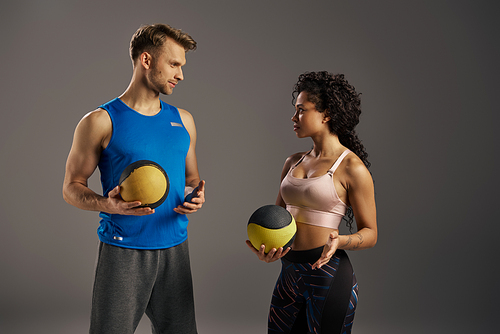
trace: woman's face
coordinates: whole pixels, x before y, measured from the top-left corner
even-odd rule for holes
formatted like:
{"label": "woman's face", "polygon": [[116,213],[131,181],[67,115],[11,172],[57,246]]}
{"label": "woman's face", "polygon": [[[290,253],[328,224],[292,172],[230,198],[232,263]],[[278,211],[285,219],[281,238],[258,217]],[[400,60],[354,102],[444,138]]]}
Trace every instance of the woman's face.
{"label": "woman's face", "polygon": [[329,132],[327,122],[330,117],[325,117],[324,113],[317,111],[315,104],[308,100],[308,93],[303,91],[298,96],[295,105],[295,113],[291,119],[294,124],[294,130],[299,138],[310,137],[324,133],[324,131]]}

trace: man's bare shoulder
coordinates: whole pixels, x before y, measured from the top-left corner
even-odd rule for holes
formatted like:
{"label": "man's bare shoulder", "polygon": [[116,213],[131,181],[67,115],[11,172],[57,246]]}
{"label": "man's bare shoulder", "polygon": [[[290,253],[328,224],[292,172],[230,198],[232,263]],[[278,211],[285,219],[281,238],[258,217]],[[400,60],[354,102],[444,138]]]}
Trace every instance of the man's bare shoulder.
{"label": "man's bare shoulder", "polygon": [[107,128],[112,125],[111,124],[111,119],[107,111],[101,108],[97,109],[89,112],[83,116],[79,123],[79,126],[82,126],[94,128],[100,128],[104,127]]}
{"label": "man's bare shoulder", "polygon": [[184,109],[178,108],[181,119],[184,125],[190,134],[192,135],[196,133],[196,129],[194,119],[191,113]]}
{"label": "man's bare shoulder", "polygon": [[99,143],[102,147],[106,147],[108,143],[112,133],[112,124],[111,119],[107,111],[101,108],[95,110],[88,113],[82,118],[77,126],[75,136],[79,139],[85,142],[89,141]]}
{"label": "man's bare shoulder", "polygon": [[105,109],[100,108],[94,109],[96,110],[91,111],[84,115],[80,122],[87,122],[92,123],[96,122],[97,123],[102,122],[106,122],[111,121],[110,117],[108,113]]}
{"label": "man's bare shoulder", "polygon": [[183,121],[185,120],[185,119],[189,121],[193,121],[193,117],[191,113],[184,109],[180,108],[178,108],[179,113]]}

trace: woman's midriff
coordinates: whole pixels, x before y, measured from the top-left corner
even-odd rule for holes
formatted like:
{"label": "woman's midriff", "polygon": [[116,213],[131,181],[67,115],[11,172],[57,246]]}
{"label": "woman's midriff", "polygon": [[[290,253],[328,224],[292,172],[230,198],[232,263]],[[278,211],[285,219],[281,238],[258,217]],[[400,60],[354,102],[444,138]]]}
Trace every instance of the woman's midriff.
{"label": "woman's midriff", "polygon": [[339,231],[335,229],[317,226],[306,224],[307,223],[296,222],[297,226],[297,230],[295,238],[291,248],[294,250],[307,250],[315,248],[324,246],[328,240],[330,233],[334,231]]}

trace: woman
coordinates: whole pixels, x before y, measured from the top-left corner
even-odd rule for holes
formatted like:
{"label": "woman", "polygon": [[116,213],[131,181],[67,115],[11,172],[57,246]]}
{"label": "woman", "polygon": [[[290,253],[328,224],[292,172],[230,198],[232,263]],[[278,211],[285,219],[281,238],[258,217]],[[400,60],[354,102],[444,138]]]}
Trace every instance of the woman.
{"label": "woman", "polygon": [[[297,223],[297,233],[291,248],[273,249],[266,254],[264,244],[257,251],[248,240],[247,245],[262,261],[271,262],[281,259],[282,269],[273,294],[269,316],[268,333],[350,333],[357,301],[357,285],[355,276],[345,250],[359,250],[373,247],[377,240],[376,210],[373,185],[366,153],[354,130],[361,112],[359,95],[341,74],[333,75],[327,72],[313,72],[300,75],[292,93],[296,110],[292,118],[297,138],[310,137],[313,141],[312,151],[293,154],[287,159],[282,172],[280,189],[276,203],[291,212]],[[357,232],[349,235],[339,235],[339,226],[342,219],[346,220],[351,231],[353,218],[355,217]]]}

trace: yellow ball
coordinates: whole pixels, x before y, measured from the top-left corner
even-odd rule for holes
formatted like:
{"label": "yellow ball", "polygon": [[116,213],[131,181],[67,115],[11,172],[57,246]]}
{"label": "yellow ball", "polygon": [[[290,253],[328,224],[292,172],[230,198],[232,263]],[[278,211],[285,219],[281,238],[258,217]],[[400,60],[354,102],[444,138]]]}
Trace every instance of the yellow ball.
{"label": "yellow ball", "polygon": [[283,247],[285,249],[292,244],[297,230],[295,221],[292,215],[287,210],[280,206],[274,205],[265,205],[254,212],[251,216],[247,225],[247,233],[250,241],[254,247],[258,250],[263,243],[265,246],[265,253],[267,253],[273,248]]}
{"label": "yellow ball", "polygon": [[157,163],[147,160],[139,160],[127,166],[122,173],[119,180],[120,189],[120,193],[123,200],[128,202],[133,201],[141,201],[141,207],[146,207],[155,208],[162,204],[168,195],[170,185],[168,177],[163,168]]}

